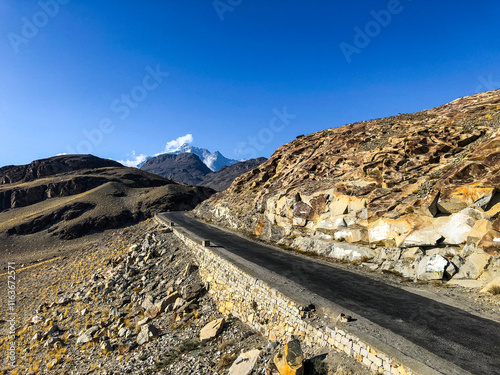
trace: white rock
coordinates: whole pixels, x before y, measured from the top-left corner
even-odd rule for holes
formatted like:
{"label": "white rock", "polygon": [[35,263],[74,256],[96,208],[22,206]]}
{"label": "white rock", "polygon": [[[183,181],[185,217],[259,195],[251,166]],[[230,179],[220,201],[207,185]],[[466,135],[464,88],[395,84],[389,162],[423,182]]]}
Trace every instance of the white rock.
{"label": "white rock", "polygon": [[32,317],[31,321],[33,324],[37,324],[40,323],[43,319],[43,317],[39,315],[36,315]]}
{"label": "white rock", "polygon": [[374,243],[390,241],[395,241],[398,246],[402,242],[403,236],[409,233],[411,229],[411,225],[407,222],[403,220],[380,219],[368,229],[368,237],[370,243]]}
{"label": "white rock", "polygon": [[89,342],[89,341],[93,338],[85,333],[82,334],[82,335],[78,337],[76,344],[84,344]]}
{"label": "white rock", "polygon": [[344,240],[351,243],[356,242],[366,241],[366,236],[363,232],[362,230],[356,229],[346,229],[338,231],[334,233],[334,239],[338,241],[340,240]]}
{"label": "white rock", "polygon": [[449,264],[449,261],[441,255],[435,254],[436,255],[428,256],[424,257],[420,262],[417,269],[417,278],[421,280],[440,280],[444,277],[445,271]]}
{"label": "white rock", "polygon": [[243,353],[235,360],[230,368],[229,367],[228,375],[249,375],[252,371],[258,359],[260,354],[260,350],[255,349],[250,351]]}
{"label": "white rock", "polygon": [[358,261],[365,257],[370,259],[374,257],[374,253],[371,249],[359,246],[351,245],[345,244],[347,245],[334,245],[333,250],[330,256],[337,259],[353,261]]}
{"label": "white rock", "polygon": [[331,215],[327,213],[328,214],[322,214],[318,220],[318,222],[315,227],[317,229],[327,229],[334,230],[343,227],[345,227],[344,216],[338,216],[336,217]]}
{"label": "white rock", "polygon": [[442,228],[441,233],[445,238],[445,243],[452,245],[458,245],[466,242],[468,234],[470,233],[477,219],[467,214],[469,210],[473,212],[477,210],[474,210],[467,209],[459,212],[450,216],[448,223]]}
{"label": "white rock", "polygon": [[435,227],[431,226],[418,230],[414,231],[408,236],[405,239],[401,245],[401,247],[431,246],[435,246],[442,237],[442,235],[437,231]]}

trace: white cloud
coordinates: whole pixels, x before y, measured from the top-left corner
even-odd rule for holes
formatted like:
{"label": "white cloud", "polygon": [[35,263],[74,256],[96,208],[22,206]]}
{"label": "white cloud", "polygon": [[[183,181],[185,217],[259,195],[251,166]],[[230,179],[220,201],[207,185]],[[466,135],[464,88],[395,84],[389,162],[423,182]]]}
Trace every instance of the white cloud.
{"label": "white cloud", "polygon": [[147,159],[147,155],[142,154],[138,155],[136,155],[135,151],[132,151],[132,154],[130,155],[132,159],[132,160],[127,159],[126,161],[122,160],[119,160],[118,162],[128,167],[133,167],[137,168],[139,164],[143,163]]}
{"label": "white cloud", "polygon": [[67,153],[63,152],[65,153],[60,153],[56,154],[56,156],[60,156],[67,155]]}
{"label": "white cloud", "polygon": [[192,134],[187,134],[185,135],[177,138],[177,139],[167,142],[164,153],[174,152],[178,150],[181,146],[187,143],[191,143],[193,142],[193,138]]}

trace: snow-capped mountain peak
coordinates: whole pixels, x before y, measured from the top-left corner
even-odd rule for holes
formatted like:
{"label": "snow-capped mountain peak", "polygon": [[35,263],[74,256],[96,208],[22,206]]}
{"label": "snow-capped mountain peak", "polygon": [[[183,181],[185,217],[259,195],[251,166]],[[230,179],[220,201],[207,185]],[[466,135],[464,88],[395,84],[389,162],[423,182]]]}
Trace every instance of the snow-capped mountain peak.
{"label": "snow-capped mountain peak", "polygon": [[188,153],[193,153],[197,155],[209,169],[215,172],[219,170],[224,166],[232,165],[238,162],[238,160],[230,159],[225,157],[218,151],[211,153],[208,149],[195,147],[187,143],[185,143],[180,146],[174,151],[168,152],[173,154]]}

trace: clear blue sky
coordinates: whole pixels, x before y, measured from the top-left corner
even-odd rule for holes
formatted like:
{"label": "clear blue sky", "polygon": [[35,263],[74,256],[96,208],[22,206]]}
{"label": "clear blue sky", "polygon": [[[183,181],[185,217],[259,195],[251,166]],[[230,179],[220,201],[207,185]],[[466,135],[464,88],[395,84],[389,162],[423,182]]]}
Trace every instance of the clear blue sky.
{"label": "clear blue sky", "polygon": [[[430,108],[463,96],[500,87],[500,46],[498,33],[499,1],[399,1],[373,1],[221,0],[216,2],[193,0],[40,0],[3,0],[0,4],[0,165],[19,164],[65,152],[89,152],[98,156],[118,160],[130,158],[131,153],[151,155],[161,152],[169,141],[192,133],[193,145],[219,151],[229,158],[248,158],[256,155],[269,157],[275,149],[299,135],[353,122]],[[359,29],[370,36],[359,37]]]}

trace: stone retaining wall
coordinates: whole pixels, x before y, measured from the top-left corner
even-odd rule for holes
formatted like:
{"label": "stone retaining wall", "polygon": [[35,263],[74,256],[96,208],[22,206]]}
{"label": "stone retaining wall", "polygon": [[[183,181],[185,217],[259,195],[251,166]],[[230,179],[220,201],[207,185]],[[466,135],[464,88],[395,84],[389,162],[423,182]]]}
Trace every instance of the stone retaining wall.
{"label": "stone retaining wall", "polygon": [[193,252],[203,281],[209,285],[209,292],[220,310],[223,314],[234,316],[251,326],[270,340],[285,341],[293,334],[299,338],[304,345],[311,347],[325,347],[344,352],[360,361],[374,372],[384,374],[412,374],[410,370],[387,355],[377,350],[353,335],[339,328],[322,324],[316,320],[303,319],[300,315],[301,311],[297,303],[263,281],[258,279],[243,271],[231,262],[217,254],[208,247],[204,247],[180,231],[173,228],[175,233]]}

